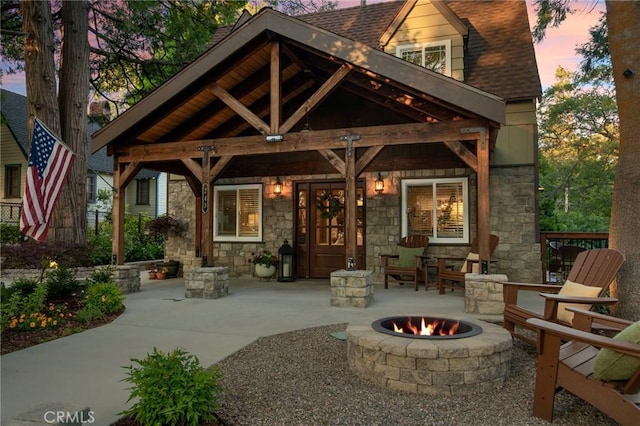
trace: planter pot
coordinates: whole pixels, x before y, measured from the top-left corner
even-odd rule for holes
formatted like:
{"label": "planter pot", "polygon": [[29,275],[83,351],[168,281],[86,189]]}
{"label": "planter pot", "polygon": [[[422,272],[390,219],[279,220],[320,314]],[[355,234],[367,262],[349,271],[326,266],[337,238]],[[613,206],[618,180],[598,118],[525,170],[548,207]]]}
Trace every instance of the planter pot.
{"label": "planter pot", "polygon": [[276,269],[274,265],[267,266],[260,264],[255,264],[255,275],[262,278],[267,278],[273,276],[275,273]]}
{"label": "planter pot", "polygon": [[163,280],[167,278],[167,273],[165,272],[157,272],[156,274],[156,278],[160,280]]}
{"label": "planter pot", "polygon": [[149,274],[149,279],[156,279],[157,273],[153,271],[150,271]]}
{"label": "planter pot", "polygon": [[164,262],[160,264],[158,264],[158,267],[166,268],[167,272],[167,277],[175,278],[177,276],[180,264],[180,262],[178,261],[167,261],[169,262]]}

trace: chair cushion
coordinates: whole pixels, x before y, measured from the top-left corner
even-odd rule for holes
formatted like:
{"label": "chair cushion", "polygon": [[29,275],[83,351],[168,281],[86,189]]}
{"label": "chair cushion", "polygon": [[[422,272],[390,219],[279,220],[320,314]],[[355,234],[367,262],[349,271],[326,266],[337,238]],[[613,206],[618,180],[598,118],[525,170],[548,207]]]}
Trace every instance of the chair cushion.
{"label": "chair cushion", "polygon": [[[597,353],[594,363],[594,370],[593,374],[596,379],[609,381],[612,380],[628,380],[640,367],[640,359],[604,348]],[[640,344],[640,321],[638,321],[618,333],[613,339],[632,343]]]}
{"label": "chair cushion", "polygon": [[[586,297],[598,297],[602,289],[599,287],[588,286],[567,280],[558,294],[563,296]],[[558,303],[557,319],[568,324],[572,324],[574,313],[566,310],[567,307],[579,308],[587,310],[591,309],[591,305],[563,303]]]}
{"label": "chair cushion", "polygon": [[[475,274],[479,274],[480,272],[479,262],[473,262],[472,264],[472,268],[471,272]],[[470,252],[467,257],[466,259],[468,260],[473,260],[478,261],[479,259],[479,254]],[[467,271],[467,262],[465,259],[465,261],[462,266],[461,271],[461,272],[466,273]]]}
{"label": "chair cushion", "polygon": [[399,255],[398,266],[401,267],[411,268],[415,266],[415,256],[421,256],[424,251],[423,247],[414,248],[399,246]]}

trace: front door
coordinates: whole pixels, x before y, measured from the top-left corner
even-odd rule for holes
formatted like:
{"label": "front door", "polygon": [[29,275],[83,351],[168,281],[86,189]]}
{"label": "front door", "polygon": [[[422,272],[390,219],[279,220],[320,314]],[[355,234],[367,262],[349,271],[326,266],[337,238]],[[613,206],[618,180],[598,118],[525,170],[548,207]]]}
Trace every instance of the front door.
{"label": "front door", "polygon": [[[344,237],[345,227],[345,213],[344,204],[345,184],[342,180],[337,182],[322,182],[300,183],[296,184],[296,204],[297,208],[296,221],[296,266],[297,275],[302,277],[323,278],[329,277],[331,272],[346,268],[346,253]],[[364,182],[358,181],[357,186],[357,243],[356,268],[364,268],[365,211]]]}

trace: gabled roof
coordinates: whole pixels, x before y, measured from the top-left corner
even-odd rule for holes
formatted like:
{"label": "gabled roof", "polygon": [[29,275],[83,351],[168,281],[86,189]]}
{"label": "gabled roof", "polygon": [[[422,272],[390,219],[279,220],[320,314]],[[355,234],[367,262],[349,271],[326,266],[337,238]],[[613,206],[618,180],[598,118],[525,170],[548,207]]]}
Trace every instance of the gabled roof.
{"label": "gabled roof", "polygon": [[[468,31],[468,42],[465,54],[465,83],[501,97],[506,100],[516,100],[538,98],[542,92],[528,19],[525,0],[493,1],[448,0],[432,2],[460,32],[463,24]],[[403,17],[415,5],[415,0],[393,1],[333,10],[300,16],[295,18],[339,35],[362,43],[379,50],[380,44],[388,40],[389,34],[395,31],[396,20]],[[210,44],[215,45],[230,34],[233,26],[218,28]]]}
{"label": "gabled roof", "polygon": [[[282,41],[284,55],[288,60],[283,63],[283,86],[290,85],[289,108],[298,109],[301,105],[295,103],[295,92],[301,93],[321,84],[342,66],[352,70],[340,86],[360,96],[368,96],[381,105],[393,105],[395,109],[408,108],[422,117],[419,121],[448,120],[458,118],[484,118],[496,123],[504,122],[504,102],[501,98],[365,45],[299,19],[268,9],[263,9],[164,84],[94,135],[94,151],[116,140],[120,146],[129,143],[149,143],[227,137],[231,135],[218,130],[234,118],[219,100],[225,91],[242,92],[238,87],[245,85],[242,94],[244,107],[254,108],[261,98],[268,97],[270,89],[269,76],[270,40],[278,39]],[[195,116],[199,116],[197,124],[193,124]]]}

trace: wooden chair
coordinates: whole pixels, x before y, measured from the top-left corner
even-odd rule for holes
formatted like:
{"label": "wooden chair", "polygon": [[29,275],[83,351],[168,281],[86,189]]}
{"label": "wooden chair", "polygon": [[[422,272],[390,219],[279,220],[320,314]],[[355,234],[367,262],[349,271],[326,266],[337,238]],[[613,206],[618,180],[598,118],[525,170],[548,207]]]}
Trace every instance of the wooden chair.
{"label": "wooden chair", "polygon": [[[563,322],[558,320],[558,303],[582,304],[583,308],[590,309],[589,305],[600,304],[612,304],[617,303],[617,299],[603,297],[620,269],[624,261],[624,257],[619,251],[612,249],[593,249],[579,252],[567,278],[567,284],[569,281],[585,286],[598,288],[591,297],[579,296],[568,294],[552,294],[560,292],[563,286],[555,284],[534,284],[507,282],[503,282],[503,298],[505,305],[503,314],[504,318],[503,326],[515,337],[531,344],[535,343],[533,339],[519,332],[516,327],[530,328],[527,324],[527,318],[537,318],[555,322]],[[518,291],[538,291],[544,299],[544,309],[542,313],[525,309],[518,305]]]}
{"label": "wooden chair", "polygon": [[410,283],[414,285],[416,292],[418,289],[421,276],[425,283],[425,291],[428,287],[427,263],[427,250],[429,239],[426,235],[410,235],[402,238],[398,244],[399,254],[381,254],[384,277],[384,288],[388,289],[388,281],[390,277],[400,284]]}
{"label": "wooden chair", "polygon": [[537,356],[535,389],[533,407],[533,415],[549,422],[553,420],[554,397],[557,392],[563,389],[592,405],[622,425],[640,425],[640,368],[628,380],[616,381],[604,381],[594,377],[595,358],[602,347],[640,359],[640,345],[588,332],[597,324],[610,328],[614,327],[619,330],[631,325],[632,322],[579,309],[569,308],[574,314],[574,328],[535,318],[528,319],[526,323],[537,331]]}
{"label": "wooden chair", "polygon": [[[479,273],[478,243],[477,238],[473,240],[469,253],[466,258],[446,257],[442,257],[437,259],[438,280],[439,294],[445,294],[445,288],[450,288],[452,291],[457,288],[464,289],[465,281],[465,273]],[[499,243],[499,237],[492,234],[490,237],[490,254],[492,256]]]}

